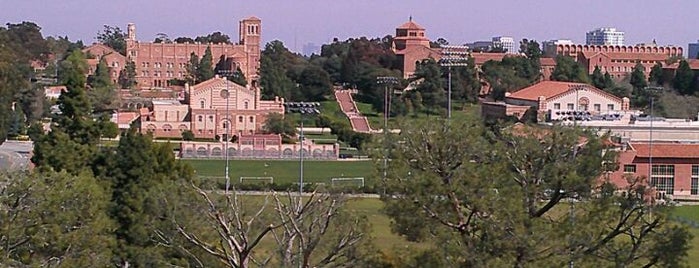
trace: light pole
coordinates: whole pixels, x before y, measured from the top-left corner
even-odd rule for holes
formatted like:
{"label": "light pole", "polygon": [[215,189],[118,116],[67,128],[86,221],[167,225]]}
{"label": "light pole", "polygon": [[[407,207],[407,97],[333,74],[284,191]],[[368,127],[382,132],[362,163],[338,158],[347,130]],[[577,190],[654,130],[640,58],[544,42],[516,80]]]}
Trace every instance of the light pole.
{"label": "light pole", "polygon": [[452,105],[452,89],[451,68],[461,66],[467,66],[468,56],[468,47],[464,46],[450,46],[446,45],[441,47],[442,49],[442,57],[439,61],[440,66],[444,67],[448,67],[448,91],[447,114],[447,118],[451,119]]}
{"label": "light pole", "polygon": [[303,192],[304,180],[304,170],[303,165],[304,155],[303,150],[304,152],[304,114],[320,114],[319,108],[320,104],[316,102],[288,102],[284,104],[286,113],[300,113],[300,130],[299,141],[300,145],[299,156],[299,196],[301,196]]}
{"label": "light pole", "polygon": [[384,148],[383,171],[383,180],[385,181],[387,174],[387,152],[384,151],[387,149],[387,140],[388,126],[387,124],[388,120],[388,116],[390,112],[390,98],[391,94],[389,94],[389,85],[393,85],[398,84],[398,78],[389,76],[379,76],[375,79],[377,79],[377,84],[384,84],[384,125],[383,129],[384,141]]}
{"label": "light pole", "polygon": [[[654,110],[654,97],[655,99],[654,92],[657,91],[661,91],[664,89],[661,87],[645,87],[643,88],[649,92],[650,100],[650,115],[649,138],[649,156],[648,179],[651,184],[653,179],[651,179],[652,173],[652,169],[653,159],[652,155],[653,141],[653,132]],[[656,185],[652,185],[653,187]]]}
{"label": "light pole", "polygon": [[229,105],[229,100],[230,94],[228,77],[237,75],[236,73],[230,70],[219,70],[218,73],[223,77],[225,82],[226,88],[220,92],[221,97],[226,99],[226,121],[224,138],[225,142],[224,144],[225,160],[225,170],[224,174],[226,182],[225,187],[225,194],[228,195],[230,186],[229,165],[229,151],[230,131],[232,121],[230,120]]}

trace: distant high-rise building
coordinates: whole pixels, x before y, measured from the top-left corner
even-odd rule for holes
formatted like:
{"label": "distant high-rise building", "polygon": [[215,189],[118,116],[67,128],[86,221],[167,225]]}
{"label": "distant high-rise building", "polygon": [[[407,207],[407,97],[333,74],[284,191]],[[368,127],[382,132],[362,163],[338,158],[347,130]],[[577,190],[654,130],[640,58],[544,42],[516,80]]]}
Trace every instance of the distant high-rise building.
{"label": "distant high-rise building", "polygon": [[492,43],[494,47],[500,47],[504,49],[508,54],[515,54],[519,51],[515,50],[514,39],[511,37],[503,36],[499,36],[497,37],[493,37],[492,39]]}
{"label": "distant high-rise building", "polygon": [[488,52],[492,49],[494,45],[492,41],[474,41],[476,42],[468,43],[463,44],[466,46],[470,49],[474,51],[483,52]]}
{"label": "distant high-rise building", "polygon": [[615,45],[624,46],[624,32],[619,31],[615,28],[598,28],[586,33],[586,45]]}
{"label": "distant high-rise building", "polygon": [[319,54],[320,52],[320,46],[317,45],[313,43],[308,43],[303,46],[303,52],[302,50],[303,55],[307,56],[311,56],[313,54]]}
{"label": "distant high-rise building", "polygon": [[690,43],[688,46],[688,59],[699,59],[699,40],[695,43]]}

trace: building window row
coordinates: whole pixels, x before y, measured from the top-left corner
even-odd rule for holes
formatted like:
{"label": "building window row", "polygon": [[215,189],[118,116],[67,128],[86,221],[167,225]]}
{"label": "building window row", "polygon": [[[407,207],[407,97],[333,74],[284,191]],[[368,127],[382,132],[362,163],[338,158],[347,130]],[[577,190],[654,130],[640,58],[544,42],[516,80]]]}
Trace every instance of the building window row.
{"label": "building window row", "polygon": [[672,195],[674,192],[674,176],[675,174],[674,165],[653,165],[651,169],[651,177],[650,184],[658,191],[668,194]]}
{"label": "building window row", "polygon": [[[575,108],[575,104],[573,103],[567,103],[566,108],[567,106],[567,110],[574,110]],[[601,104],[594,104],[593,106],[595,111],[600,112],[601,112]],[[552,107],[556,110],[560,110],[561,108],[561,104],[559,103],[554,103]],[[581,110],[587,111],[588,110],[588,106],[586,105],[580,104],[578,108]],[[613,111],[615,107],[614,104],[607,104],[607,110],[612,111]]]}
{"label": "building window row", "polygon": [[691,181],[690,194],[693,195],[699,195],[699,165],[692,165]]}

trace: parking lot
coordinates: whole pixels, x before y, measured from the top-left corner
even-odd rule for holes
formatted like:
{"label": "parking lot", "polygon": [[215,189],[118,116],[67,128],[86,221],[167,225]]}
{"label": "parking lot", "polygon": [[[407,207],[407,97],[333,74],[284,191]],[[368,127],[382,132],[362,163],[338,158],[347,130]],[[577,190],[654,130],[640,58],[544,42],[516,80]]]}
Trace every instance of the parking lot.
{"label": "parking lot", "polygon": [[0,147],[0,170],[22,170],[27,169],[30,163],[31,153],[33,146],[32,142],[18,141],[5,141]]}

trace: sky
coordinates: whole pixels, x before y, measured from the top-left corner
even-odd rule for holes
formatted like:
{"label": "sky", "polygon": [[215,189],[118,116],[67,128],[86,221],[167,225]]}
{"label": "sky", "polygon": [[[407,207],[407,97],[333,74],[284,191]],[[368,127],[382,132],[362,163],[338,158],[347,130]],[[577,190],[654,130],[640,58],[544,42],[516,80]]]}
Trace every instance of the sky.
{"label": "sky", "polygon": [[67,36],[72,40],[82,40],[86,45],[95,42],[95,37],[104,25],[118,26],[125,31],[128,22],[136,23],[137,40],[152,41],[158,33],[164,33],[173,39],[180,36],[194,37],[220,31],[230,36],[233,41],[238,41],[238,20],[254,15],[262,19],[263,41],[281,40],[291,50],[301,52],[304,44],[311,43],[318,45],[331,42],[335,38],[342,40],[352,37],[380,37],[395,33],[395,28],[405,22],[412,16],[413,20],[426,28],[429,39],[446,38],[452,45],[488,39],[494,36],[511,36],[518,40],[525,38],[541,41],[555,39],[570,39],[577,43],[585,43],[585,32],[601,27],[613,27],[625,32],[625,45],[651,42],[655,39],[659,45],[675,45],[687,49],[687,44],[699,41],[699,1],[695,0],[428,0],[366,0],[344,1],[316,0],[106,0],[0,0],[0,18],[5,24],[31,20],[41,26],[44,36]]}

